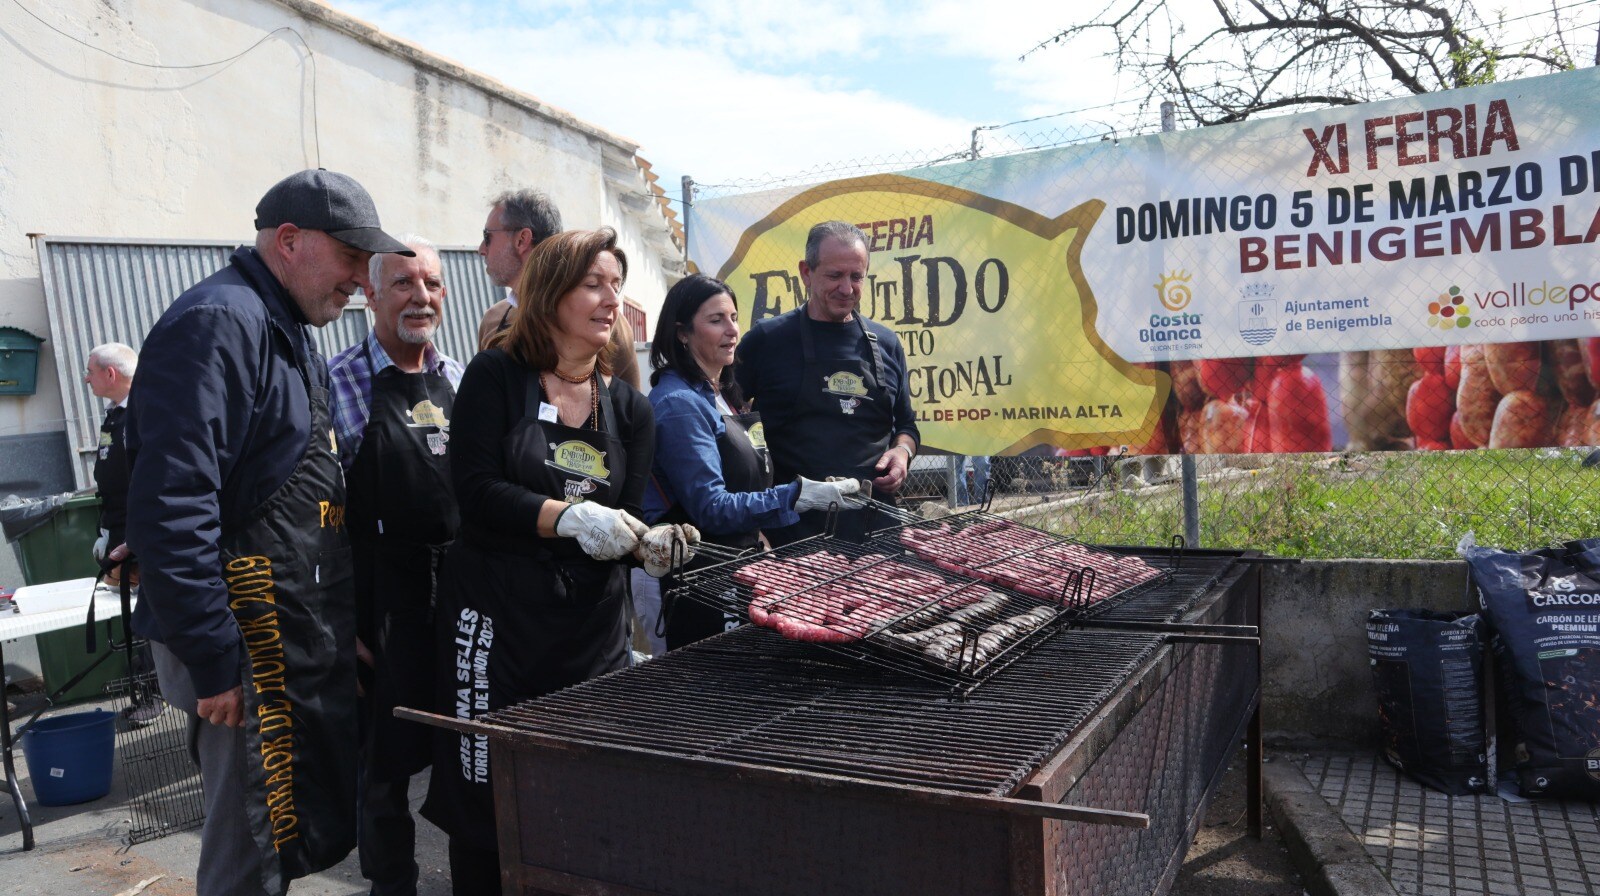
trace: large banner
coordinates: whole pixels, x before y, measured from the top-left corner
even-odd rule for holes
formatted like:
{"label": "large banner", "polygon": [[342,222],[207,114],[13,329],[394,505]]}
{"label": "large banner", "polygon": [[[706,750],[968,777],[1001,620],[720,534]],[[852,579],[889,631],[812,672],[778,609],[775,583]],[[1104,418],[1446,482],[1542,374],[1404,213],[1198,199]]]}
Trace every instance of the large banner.
{"label": "large banner", "polygon": [[1337,448],[1468,448],[1590,443],[1600,361],[1600,229],[1600,71],[1588,70],[1230,126],[1139,137],[789,189],[702,200],[693,209],[690,252],[697,267],[730,283],[747,324],[795,307],[804,300],[797,270],[809,226],[833,218],[858,223],[870,241],[871,271],[861,310],[894,330],[906,348],[924,441],[965,455],[1014,453],[1043,443],[1070,450],[1115,446],[1150,452],[1328,451]]}

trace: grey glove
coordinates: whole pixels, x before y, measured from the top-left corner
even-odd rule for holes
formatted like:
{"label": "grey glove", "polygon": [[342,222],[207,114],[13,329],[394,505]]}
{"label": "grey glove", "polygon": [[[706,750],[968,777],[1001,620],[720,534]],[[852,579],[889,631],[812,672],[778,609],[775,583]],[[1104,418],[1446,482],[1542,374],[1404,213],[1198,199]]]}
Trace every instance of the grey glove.
{"label": "grey glove", "polygon": [[93,543],[92,550],[92,556],[96,562],[104,562],[107,554],[111,547],[108,543],[109,537],[109,531],[103,528],[98,530],[98,539]]}
{"label": "grey glove", "polygon": [[649,530],[645,524],[623,511],[591,502],[581,502],[564,508],[555,523],[556,535],[575,538],[585,553],[598,560],[615,560],[635,550],[639,537]]}
{"label": "grey glove", "polygon": [[673,569],[674,545],[681,544],[678,557],[679,561],[685,564],[694,557],[696,548],[701,540],[700,534],[694,526],[686,524],[661,524],[649,529],[640,539],[633,555],[643,563],[644,570],[653,577],[660,578]]}
{"label": "grey glove", "polygon": [[793,508],[798,512],[805,512],[815,510],[825,510],[836,503],[841,510],[857,509],[864,503],[861,498],[850,498],[860,492],[860,482],[853,479],[842,479],[834,481],[820,482],[797,476],[801,491]]}

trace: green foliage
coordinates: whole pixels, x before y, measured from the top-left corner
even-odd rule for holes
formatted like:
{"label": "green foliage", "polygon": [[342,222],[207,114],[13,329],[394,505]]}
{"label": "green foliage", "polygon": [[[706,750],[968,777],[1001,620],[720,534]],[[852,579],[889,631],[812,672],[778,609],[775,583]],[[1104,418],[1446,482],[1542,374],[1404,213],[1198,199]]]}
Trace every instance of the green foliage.
{"label": "green foliage", "polygon": [[1499,51],[1481,38],[1473,37],[1457,32],[1461,48],[1448,54],[1451,66],[1453,86],[1458,88],[1493,83],[1496,79],[1496,72],[1499,59]]}
{"label": "green foliage", "polygon": [[[1600,533],[1600,468],[1582,467],[1583,452],[1544,450],[1528,451],[1410,452],[1271,458],[1258,469],[1202,472],[1199,490],[1202,544],[1206,547],[1259,549],[1278,556],[1311,558],[1366,557],[1400,559],[1448,559],[1454,557],[1458,541],[1470,531],[1480,544],[1524,549]],[[1160,544],[1183,530],[1180,492],[1174,484],[1155,488],[1103,490],[1077,501],[1043,506],[1022,521],[1097,543]]]}

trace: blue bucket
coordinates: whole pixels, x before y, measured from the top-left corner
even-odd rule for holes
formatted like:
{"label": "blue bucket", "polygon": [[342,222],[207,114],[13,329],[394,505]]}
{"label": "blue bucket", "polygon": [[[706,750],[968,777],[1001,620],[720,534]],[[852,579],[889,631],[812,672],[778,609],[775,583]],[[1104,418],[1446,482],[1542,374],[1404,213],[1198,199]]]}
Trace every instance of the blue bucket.
{"label": "blue bucket", "polygon": [[37,802],[46,806],[63,806],[97,799],[109,793],[112,781],[116,713],[100,710],[60,715],[41,719],[22,737],[22,746]]}

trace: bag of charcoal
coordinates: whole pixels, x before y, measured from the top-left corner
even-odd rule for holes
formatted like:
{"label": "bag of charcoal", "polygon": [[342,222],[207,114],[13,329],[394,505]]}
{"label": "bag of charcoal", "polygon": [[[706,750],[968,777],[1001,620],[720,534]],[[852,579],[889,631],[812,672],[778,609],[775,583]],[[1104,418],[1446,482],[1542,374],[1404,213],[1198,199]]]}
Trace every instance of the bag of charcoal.
{"label": "bag of charcoal", "polygon": [[1503,715],[1510,715],[1515,738],[1511,745],[1517,782],[1522,795],[1600,800],[1600,538],[1569,542],[1559,547],[1519,553],[1474,546],[1463,549],[1482,609],[1495,638],[1495,656],[1507,685]]}
{"label": "bag of charcoal", "polygon": [[1371,610],[1367,624],[1369,657],[1378,701],[1384,756],[1398,769],[1425,785],[1454,796],[1487,792],[1491,786],[1486,751],[1482,694],[1479,682],[1483,661],[1483,645],[1479,616],[1470,613],[1404,609]]}

